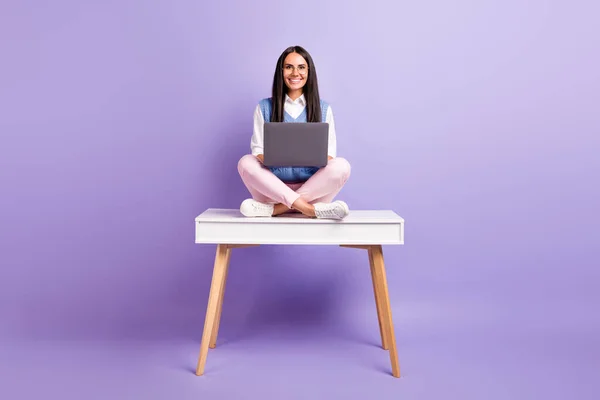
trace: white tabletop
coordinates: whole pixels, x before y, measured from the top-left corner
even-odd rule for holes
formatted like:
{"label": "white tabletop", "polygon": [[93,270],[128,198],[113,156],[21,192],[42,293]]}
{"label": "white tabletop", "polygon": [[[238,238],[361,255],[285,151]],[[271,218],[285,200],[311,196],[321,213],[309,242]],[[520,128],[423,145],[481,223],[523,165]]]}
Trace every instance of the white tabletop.
{"label": "white tabletop", "polygon": [[251,223],[298,223],[302,224],[323,223],[335,224],[344,223],[363,223],[367,224],[380,223],[401,223],[405,220],[393,211],[389,210],[351,210],[348,216],[341,221],[328,219],[319,219],[307,217],[299,213],[287,214],[275,217],[246,217],[242,215],[238,209],[226,209],[210,208],[194,219],[198,222],[228,222]]}
{"label": "white tabletop", "polygon": [[210,208],[195,218],[196,232],[195,243],[212,244],[315,244],[319,245],[346,244],[404,244],[404,219],[391,210],[351,210],[348,216],[342,220],[308,218],[298,213],[274,217],[244,217],[238,209],[224,209]]}

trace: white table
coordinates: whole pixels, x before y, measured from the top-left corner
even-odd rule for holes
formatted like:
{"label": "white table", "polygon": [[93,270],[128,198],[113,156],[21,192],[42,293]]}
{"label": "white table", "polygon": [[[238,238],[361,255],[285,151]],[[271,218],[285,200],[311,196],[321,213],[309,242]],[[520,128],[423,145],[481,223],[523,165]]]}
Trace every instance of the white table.
{"label": "white table", "polygon": [[196,375],[203,375],[209,348],[215,348],[220,321],[224,293],[231,251],[234,248],[263,245],[336,245],[367,250],[370,266],[382,344],[382,348],[389,351],[393,377],[400,377],[400,372],[382,248],[383,245],[404,245],[404,219],[392,211],[386,210],[354,210],[342,221],[308,218],[299,214],[288,214],[284,216],[248,218],[243,216],[238,210],[209,208],[195,219],[195,244],[217,244],[215,260]]}

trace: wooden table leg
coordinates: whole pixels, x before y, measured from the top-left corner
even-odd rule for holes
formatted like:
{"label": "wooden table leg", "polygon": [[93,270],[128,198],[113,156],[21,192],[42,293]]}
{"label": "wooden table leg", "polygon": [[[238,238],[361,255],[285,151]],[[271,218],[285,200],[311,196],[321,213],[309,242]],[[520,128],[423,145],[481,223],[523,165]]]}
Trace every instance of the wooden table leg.
{"label": "wooden table leg", "polygon": [[376,281],[379,282],[377,286],[380,290],[383,314],[386,321],[385,328],[387,328],[387,333],[386,337],[389,348],[390,359],[392,368],[392,375],[395,377],[400,377],[400,369],[397,352],[391,306],[390,304],[389,295],[382,248],[379,244],[371,248],[373,255],[374,268]]}
{"label": "wooden table leg", "polygon": [[219,330],[223,303],[226,284],[227,280],[232,249],[235,248],[256,247],[260,245],[257,244],[229,244],[225,245],[220,245],[226,248],[225,275],[220,293],[217,310],[213,327],[211,335],[211,339],[209,345],[210,348],[215,348]]}
{"label": "wooden table leg", "polygon": [[209,345],[217,311],[219,299],[221,296],[225,274],[227,259],[227,245],[218,245],[216,252],[213,273],[208,302],[207,309],[198,362],[196,372],[198,376],[203,374],[207,358]]}
{"label": "wooden table leg", "polygon": [[375,266],[373,256],[373,250],[369,246],[368,253],[369,261],[373,287],[376,306],[381,339],[383,349],[387,350],[389,349],[386,336],[388,328],[386,326],[387,321],[384,317],[382,301],[381,287],[378,286],[378,280],[376,279]]}
{"label": "wooden table leg", "polygon": [[209,345],[210,348],[215,348],[219,329],[221,316],[222,312],[222,308],[224,296],[230,261],[231,255],[231,246],[227,246],[226,250],[225,261],[225,270],[219,297],[217,309],[211,335],[211,339]]}

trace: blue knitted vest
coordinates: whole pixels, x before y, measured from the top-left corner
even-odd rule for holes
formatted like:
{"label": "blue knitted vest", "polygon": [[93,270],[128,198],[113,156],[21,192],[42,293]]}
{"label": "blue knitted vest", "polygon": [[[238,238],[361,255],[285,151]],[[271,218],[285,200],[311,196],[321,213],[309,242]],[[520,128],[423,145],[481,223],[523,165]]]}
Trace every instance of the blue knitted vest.
{"label": "blue knitted vest", "polygon": [[[269,167],[270,170],[284,182],[289,183],[300,183],[306,181],[320,169],[317,167]],[[272,106],[271,98],[264,98],[259,103],[263,118],[265,122],[269,122],[271,118]],[[284,118],[283,122],[294,123],[298,123],[307,122],[306,106],[301,114],[295,119],[284,110]],[[328,103],[321,99],[320,101],[322,118],[321,117],[322,122],[326,122],[327,111],[329,106]]]}

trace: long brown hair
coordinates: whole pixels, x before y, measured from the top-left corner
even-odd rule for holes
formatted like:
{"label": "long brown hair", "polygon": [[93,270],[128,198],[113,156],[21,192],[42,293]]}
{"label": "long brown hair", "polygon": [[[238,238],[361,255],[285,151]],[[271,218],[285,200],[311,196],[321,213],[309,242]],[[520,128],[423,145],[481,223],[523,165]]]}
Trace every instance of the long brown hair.
{"label": "long brown hair", "polygon": [[278,59],[273,80],[272,93],[272,103],[271,122],[282,122],[284,118],[284,106],[285,96],[288,89],[284,81],[283,75],[284,59],[291,53],[296,52],[308,62],[308,78],[303,88],[303,92],[306,102],[307,122],[321,122],[322,116],[316,69],[312,58],[308,52],[300,46],[292,46],[285,49]]}

